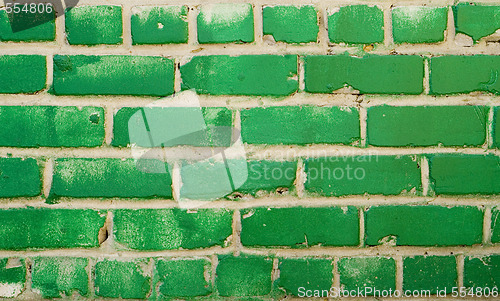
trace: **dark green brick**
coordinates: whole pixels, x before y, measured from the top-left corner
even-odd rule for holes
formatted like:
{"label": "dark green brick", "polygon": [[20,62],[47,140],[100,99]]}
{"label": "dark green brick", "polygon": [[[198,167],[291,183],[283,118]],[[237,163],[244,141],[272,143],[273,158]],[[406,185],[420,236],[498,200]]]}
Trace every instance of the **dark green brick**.
{"label": "dark green brick", "polygon": [[459,56],[441,56],[430,58],[430,94],[449,94],[468,93],[478,91],[490,92],[496,94],[500,94],[500,83],[497,79],[500,68],[500,56],[476,55],[463,55]]}
{"label": "dark green brick", "polygon": [[98,247],[98,233],[100,228],[103,227],[105,220],[105,213],[92,210],[68,209],[27,208],[23,209],[6,209],[0,210],[0,231],[2,234],[2,240],[0,240],[0,249],[18,250],[27,249],[60,248],[83,248]]}
{"label": "dark green brick", "polygon": [[349,6],[340,7],[338,11],[328,16],[328,33],[330,42],[335,43],[358,44],[376,43],[383,42],[384,38],[384,28],[383,13],[381,9],[376,6],[362,5],[353,5]]}
{"label": "dark green brick", "polygon": [[171,179],[168,164],[155,159],[142,159],[136,162],[132,159],[98,158],[63,158],[56,160],[55,165],[51,193],[51,197],[115,197],[138,198],[172,198]]}
{"label": "dark green brick", "polygon": [[263,8],[263,34],[273,36],[274,40],[278,42],[295,43],[301,43],[316,42],[317,40],[319,30],[318,25],[317,14],[314,6],[286,6],[267,6]]}
{"label": "dark green brick", "polygon": [[455,29],[456,33],[461,33],[470,36],[475,41],[492,34],[497,30],[500,29],[500,20],[498,16],[500,13],[500,6],[485,5],[469,3],[460,3],[453,7],[455,22]]}
{"label": "dark green brick", "polygon": [[159,297],[167,298],[178,297],[189,297],[204,296],[211,293],[211,285],[205,278],[205,273],[210,273],[211,265],[209,260],[205,259],[158,259],[156,263],[156,270],[155,272],[158,289]]}
{"label": "dark green brick", "polygon": [[46,85],[46,76],[47,72],[46,57],[38,55],[4,55],[0,57],[0,93],[34,93],[44,89]]}
{"label": "dark green brick", "polygon": [[493,142],[492,146],[495,148],[500,148],[500,107],[495,107],[491,109],[495,110],[494,111],[493,130],[492,136],[493,138]]}
{"label": "dark green brick", "polygon": [[305,290],[329,290],[332,285],[333,273],[332,259],[314,258],[287,258],[285,259],[280,259],[279,268],[280,273],[279,275],[278,286],[294,296],[300,296],[300,287],[305,288]]}
{"label": "dark green brick", "polygon": [[317,93],[330,93],[342,88],[350,86],[361,93],[384,94],[421,94],[423,91],[424,59],[416,55],[389,55],[385,56],[373,55],[366,55],[362,57],[356,57],[350,56],[346,53],[341,55],[315,56],[305,56],[305,88],[306,92]]}
{"label": "dark green brick", "polygon": [[102,145],[104,138],[104,110],[99,107],[68,107],[46,106],[0,106],[0,122],[2,126],[0,129],[0,145],[4,146],[25,147],[94,147]]}
{"label": "dark green brick", "polygon": [[359,245],[359,227],[358,210],[354,207],[325,207],[311,208],[307,207],[281,208],[262,208],[242,209],[242,222],[241,241],[244,246],[286,246],[299,248],[304,247],[309,247],[317,245],[328,246],[352,246]]}
{"label": "dark green brick", "polygon": [[313,143],[337,143],[350,144],[360,139],[360,133],[359,114],[357,108],[325,107],[314,107],[310,106],[300,107],[284,106],[282,107],[273,107],[245,109],[241,111],[241,122],[243,142],[254,144],[296,144],[303,145]]}
{"label": "dark green brick", "polygon": [[483,211],[474,207],[452,207],[450,208],[438,206],[378,206],[370,208],[365,214],[366,245],[377,245],[385,243],[394,244],[401,246],[445,246],[468,245],[480,244],[482,240],[482,233]]}
{"label": "dark green brick", "polygon": [[[126,107],[119,110],[115,113],[113,123],[113,138],[112,145],[115,146],[125,147],[132,143],[142,147],[169,146],[181,145],[202,146],[230,146],[231,142],[232,126],[232,112],[226,108],[218,107],[205,107],[201,108],[183,107],[154,107],[140,108]],[[134,141],[130,142],[131,136],[130,128],[134,130],[132,137]],[[148,129],[145,128],[148,123]]]}
{"label": "dark green brick", "polygon": [[396,44],[405,43],[434,43],[444,41],[444,33],[447,27],[448,7],[409,6],[401,6],[392,9],[392,17],[393,39]]}
{"label": "dark green brick", "polygon": [[75,257],[38,257],[33,259],[32,270],[32,287],[35,291],[39,291],[43,298],[57,298],[67,296],[71,296],[75,292],[82,296],[88,295],[88,278],[87,267],[89,263],[88,259]]}
{"label": "dark green brick", "polygon": [[7,14],[5,10],[1,10],[0,13],[0,40],[3,41],[27,42],[42,41],[51,41],[55,40],[55,16],[54,12],[50,13],[37,13],[23,12]]}
{"label": "dark green brick", "polygon": [[476,256],[478,257],[469,256],[464,258],[464,286],[470,288],[489,288],[491,293],[491,289],[500,287],[500,256],[496,255],[491,255],[489,256]]}
{"label": "dark green brick", "polygon": [[457,271],[456,267],[457,265],[455,257],[451,256],[416,256],[414,257],[408,257],[404,258],[403,266],[403,289],[412,291],[419,290],[430,290],[431,294],[435,294],[444,289],[449,293],[451,293],[453,287],[458,287]]}
{"label": "dark green brick", "polygon": [[31,158],[0,158],[0,197],[4,198],[9,197],[28,197],[40,195],[42,183],[40,178],[41,172],[36,160]]}
{"label": "dark green brick", "polygon": [[26,274],[25,260],[14,257],[9,258],[0,258],[0,286],[3,288],[0,292],[0,297],[6,298],[10,298],[18,296],[25,288]]}
{"label": "dark green brick", "polygon": [[54,55],[54,82],[52,88],[52,92],[57,95],[139,95],[162,96],[171,95],[174,91],[174,67],[173,60],[158,56],[118,56],[114,55],[98,56],[92,56],[76,55],[72,56],[64,55]]}
{"label": "dark green brick", "polygon": [[241,255],[237,258],[230,255],[220,255],[216,271],[216,286],[220,296],[260,296],[270,294],[272,285],[271,278],[273,262],[270,258],[245,255]]}
{"label": "dark green brick", "polygon": [[421,190],[421,177],[418,162],[419,157],[411,156],[380,156],[377,154],[370,154],[362,156],[358,156],[311,158],[305,160],[305,171],[307,175],[307,180],[305,184],[305,189],[309,192],[329,196],[335,196],[359,194],[372,194],[395,195],[402,193],[419,193]]}
{"label": "dark green brick", "polygon": [[182,87],[184,90],[195,89],[197,93],[203,94],[224,95],[288,95],[296,91],[298,87],[298,81],[292,78],[297,75],[297,56],[293,55],[245,55],[237,56],[215,55],[213,56],[201,56],[193,57],[190,62],[183,65],[180,68],[182,76]]}
{"label": "dark green brick", "polygon": [[137,259],[132,261],[104,260],[97,262],[95,266],[95,278],[94,282],[95,288],[95,294],[102,297],[132,299],[145,299],[151,291],[151,277],[145,269],[147,267],[149,259]]}
{"label": "dark green brick", "polygon": [[194,212],[175,208],[177,209],[158,209],[120,210],[115,211],[114,216],[114,233],[116,237],[116,241],[128,248],[142,250],[152,250],[175,249],[181,248],[186,249],[205,248],[217,245],[224,246],[224,242],[232,233],[232,212],[225,209],[200,209]]}
{"label": "dark green brick", "polygon": [[488,108],[481,106],[420,106],[416,107],[398,106],[390,106],[385,105],[368,108],[367,127],[368,144],[378,146],[431,146],[435,145],[450,146],[481,146],[486,141],[486,125],[488,117]]}
{"label": "dark green brick", "polygon": [[247,161],[248,175],[247,179],[243,185],[235,190],[239,192],[255,195],[259,192],[272,192],[278,189],[286,188],[291,190],[294,186],[294,182],[296,178],[297,162],[295,161],[274,161],[263,160],[259,161]]}
{"label": "dark green brick", "polygon": [[134,45],[141,44],[159,44],[182,43],[186,43],[188,39],[188,29],[187,16],[188,8],[185,6],[157,6],[153,7],[147,6],[139,6],[132,9],[131,23],[132,41]]}
{"label": "dark green brick", "polygon": [[[384,290],[395,289],[396,275],[396,265],[394,259],[383,257],[354,257],[350,258],[341,258],[338,262],[338,269],[340,276],[340,284],[344,289],[357,291],[358,288],[361,288],[363,292],[365,287],[375,288],[378,290]],[[374,295],[368,293],[366,295]]]}
{"label": "dark green brick", "polygon": [[500,219],[499,221],[500,215],[500,207],[496,207],[492,210],[491,225],[491,241],[494,243],[499,243],[500,241]]}
{"label": "dark green brick", "polygon": [[98,6],[83,6],[73,7],[66,10],[65,15],[66,36],[69,44],[78,45],[116,44],[122,44],[122,10],[121,6],[102,5]]}
{"label": "dark green brick", "polygon": [[247,3],[236,4],[223,3],[221,4],[207,4],[201,6],[197,19],[197,34],[199,43],[211,43],[252,42],[254,39],[254,21],[252,5]]}
{"label": "dark green brick", "polygon": [[499,156],[489,155],[446,154],[431,155],[429,162],[431,185],[436,194],[449,194],[453,195],[464,194],[500,194],[500,160]]}

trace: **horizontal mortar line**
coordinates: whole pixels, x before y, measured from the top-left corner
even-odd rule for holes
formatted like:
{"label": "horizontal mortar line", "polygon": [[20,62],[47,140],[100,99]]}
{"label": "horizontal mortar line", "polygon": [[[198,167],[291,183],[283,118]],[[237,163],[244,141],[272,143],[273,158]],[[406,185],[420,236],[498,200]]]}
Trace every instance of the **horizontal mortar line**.
{"label": "horizontal mortar line", "polygon": [[[323,0],[297,0],[293,1],[289,0],[271,0],[262,2],[266,5],[286,4],[291,5],[295,5],[312,4],[316,5],[321,4],[327,4],[328,6],[335,7],[340,5],[367,4],[367,2],[362,0],[337,0],[333,1]],[[169,0],[114,0],[110,1],[106,1],[106,5],[119,5],[130,4],[131,6],[140,5],[179,5],[179,1]],[[393,0],[381,0],[374,2],[370,1],[369,5],[381,5],[387,3],[400,3],[412,5],[420,4],[423,5],[428,4],[428,1],[420,0],[412,0],[400,2],[397,2]],[[189,5],[197,5],[211,3],[221,3],[220,0],[185,0],[180,4]],[[77,6],[86,5],[103,5],[102,0],[80,0]],[[455,2],[451,0],[436,0],[432,2],[433,6],[442,5],[451,5]],[[252,3],[261,2],[263,1],[235,0],[230,3]],[[495,0],[484,0],[480,2],[487,2],[497,3]]]}

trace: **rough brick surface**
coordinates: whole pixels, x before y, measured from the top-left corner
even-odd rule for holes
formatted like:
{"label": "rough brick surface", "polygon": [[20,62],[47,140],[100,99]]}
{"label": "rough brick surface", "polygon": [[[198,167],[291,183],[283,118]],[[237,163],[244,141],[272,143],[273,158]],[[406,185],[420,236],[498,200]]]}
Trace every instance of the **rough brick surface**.
{"label": "rough brick surface", "polygon": [[251,4],[247,3],[235,4],[223,3],[221,4],[208,4],[200,6],[200,11],[197,18],[198,39],[199,43],[211,43],[252,42],[254,39],[254,24],[253,9]]}
{"label": "rough brick surface", "polygon": [[188,31],[187,16],[188,8],[185,6],[162,6],[158,7],[142,6],[134,7],[132,11],[131,21],[132,41],[134,45],[147,44],[159,44],[182,43],[186,43],[188,38]]}
{"label": "rough brick surface", "polygon": [[294,258],[285,258],[280,260],[279,264],[280,276],[277,285],[287,291],[286,292],[296,296],[300,296],[300,287],[304,288],[307,290],[329,290],[332,285],[333,271],[332,260],[324,258],[302,258],[298,259]]}
{"label": "rough brick surface", "polygon": [[477,287],[486,288],[490,288],[490,290],[500,285],[500,256],[496,255],[490,256],[468,256],[464,258],[464,286],[476,288]]}
{"label": "rough brick surface", "polygon": [[384,290],[395,289],[395,271],[396,267],[394,259],[383,257],[354,257],[352,258],[341,258],[338,263],[338,269],[340,276],[340,285],[348,290],[357,290],[357,288],[371,287],[380,290]]}
{"label": "rough brick surface", "polygon": [[410,6],[401,6],[392,9],[393,39],[395,43],[434,43],[444,41],[444,34],[447,27],[448,7],[442,7]]}
{"label": "rough brick surface", "polygon": [[381,9],[376,6],[362,5],[343,6],[328,16],[328,30],[329,38],[332,43],[340,43],[355,44],[359,43],[364,44],[383,42],[384,36],[384,28],[383,13]]}
{"label": "rough brick surface", "polygon": [[39,195],[41,191],[41,172],[36,160],[32,158],[0,158],[0,197],[29,197]]}
{"label": "rough brick surface", "polygon": [[455,32],[470,36],[475,41],[492,34],[500,28],[500,21],[497,16],[500,12],[500,6],[488,5],[484,5],[473,3],[460,3],[453,7],[455,22]]}
{"label": "rough brick surface", "polygon": [[65,16],[66,36],[69,44],[78,45],[116,44],[122,44],[122,6],[102,5],[100,6],[83,6],[71,8],[66,11]]}
{"label": "rough brick surface", "polygon": [[458,287],[458,280],[456,264],[456,259],[452,256],[416,256],[414,257],[406,257],[403,261],[403,289],[408,290],[430,290],[432,294],[436,294],[438,290],[446,289],[450,293],[453,287]]}
{"label": "rough brick surface", "polygon": [[46,57],[38,55],[4,55],[0,57],[0,93],[34,93],[44,89],[46,85],[46,76],[47,70],[46,61]]}
{"label": "rough brick surface", "polygon": [[95,295],[103,297],[117,298],[144,299],[150,293],[151,287],[151,277],[147,275],[148,259],[137,259],[132,261],[104,260],[97,262],[95,266],[95,277],[94,281],[95,289]]}
{"label": "rough brick surface", "polygon": [[263,8],[263,34],[272,36],[275,42],[300,43],[317,42],[319,27],[318,29],[317,13],[314,6],[283,6],[267,6]]}
{"label": "rough brick surface", "polygon": [[492,130],[493,128],[492,136],[493,140],[493,144],[492,146],[496,148],[500,148],[500,109],[499,107],[495,107],[491,109],[494,110],[494,116],[493,125]]}
{"label": "rough brick surface", "polygon": [[28,42],[43,41],[53,41],[55,38],[55,29],[54,12],[50,13],[38,13],[22,12],[14,14],[14,13],[7,14],[5,10],[1,10],[0,13],[0,40],[3,41]]}
{"label": "rough brick surface", "polygon": [[209,273],[211,267],[210,262],[206,259],[158,259],[155,268],[157,277],[156,282],[158,286],[159,297],[165,298],[174,297],[189,297],[204,296],[211,293],[211,285],[205,277],[205,273]]}
{"label": "rough brick surface", "polygon": [[10,258],[0,258],[0,284],[2,288],[0,291],[0,297],[16,297],[25,289],[26,271],[25,260],[21,258],[12,257]]}

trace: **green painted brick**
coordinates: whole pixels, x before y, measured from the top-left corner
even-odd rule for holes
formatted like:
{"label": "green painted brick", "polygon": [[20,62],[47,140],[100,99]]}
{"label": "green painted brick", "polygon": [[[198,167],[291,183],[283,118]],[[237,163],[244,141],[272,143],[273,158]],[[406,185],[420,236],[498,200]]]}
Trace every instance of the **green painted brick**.
{"label": "green painted brick", "polygon": [[476,91],[491,92],[489,93],[500,94],[500,81],[497,80],[497,75],[500,70],[500,56],[478,55],[464,55],[460,56],[440,56],[431,58],[429,63],[430,73],[430,94],[451,94],[468,93]]}
{"label": "green painted brick", "polygon": [[94,278],[95,293],[97,296],[114,298],[145,299],[151,291],[151,278],[146,270],[148,263],[149,263],[147,259],[138,259],[131,261],[105,260],[97,262],[95,266],[95,280]]}
{"label": "green painted brick", "polygon": [[185,6],[158,6],[154,7],[144,6],[137,6],[132,9],[131,23],[132,41],[133,45],[146,44],[159,44],[182,43],[186,43],[188,39],[188,29],[187,16],[188,8]]}
{"label": "green painted brick", "polygon": [[446,7],[409,6],[403,6],[401,7],[396,7],[392,9],[392,16],[393,38],[394,42],[398,44],[403,43],[434,43],[444,41],[444,33],[447,27],[448,8]]}
{"label": "green painted brick", "polygon": [[23,12],[7,14],[5,10],[1,10],[0,13],[0,41],[28,42],[41,41],[51,41],[55,40],[55,16],[54,12],[50,13],[37,13]]}
{"label": "green painted brick", "polygon": [[435,294],[444,289],[449,293],[451,293],[453,287],[458,287],[457,271],[456,267],[457,265],[455,257],[451,256],[415,256],[413,257],[405,257],[403,263],[403,289],[412,291],[417,290],[430,290],[431,294]]}
{"label": "green painted brick", "polygon": [[464,194],[500,194],[500,157],[492,155],[477,155],[455,154],[438,154],[431,156],[429,161],[431,185],[436,194],[449,194],[453,195]]}
{"label": "green painted brick", "polygon": [[317,42],[319,28],[318,26],[317,13],[314,6],[285,6],[267,6],[263,8],[263,35],[271,35],[276,42],[297,43]]}
{"label": "green painted brick", "polygon": [[[231,146],[231,141],[232,113],[229,109],[221,107],[205,107],[201,108],[183,107],[149,107],[145,108],[129,107],[119,109],[115,114],[113,122],[113,139],[111,145],[116,146],[125,147],[131,145],[131,128],[133,131],[133,143],[142,147],[169,146],[181,145],[202,146]],[[146,124],[148,124],[148,129],[146,129]]]}
{"label": "green painted brick", "polygon": [[0,57],[0,93],[34,93],[44,89],[46,85],[46,76],[47,72],[46,57],[38,55],[4,55]]}
{"label": "green painted brick", "polygon": [[357,44],[378,43],[383,42],[384,38],[384,28],[383,13],[381,9],[376,6],[362,5],[352,5],[341,7],[335,12],[328,16],[328,33],[330,42],[335,43]]}
{"label": "green painted brick", "polygon": [[20,258],[14,257],[9,258],[0,258],[0,284],[2,288],[0,292],[0,297],[5,297],[9,298],[18,296],[25,288],[26,275],[26,271],[25,260]]}
{"label": "green painted brick", "polygon": [[452,207],[450,208],[438,206],[376,206],[367,210],[365,218],[366,240],[366,245],[377,245],[385,243],[401,246],[447,246],[480,244],[482,240],[482,233],[483,211],[474,207]]}
{"label": "green painted brick", "polygon": [[492,255],[488,256],[478,257],[469,256],[464,258],[464,286],[471,288],[489,288],[490,290],[496,287],[500,286],[500,256],[496,255]]}
{"label": "green painted brick", "polygon": [[500,107],[496,107],[491,109],[495,110],[494,111],[493,130],[492,136],[493,138],[493,142],[492,146],[495,148],[500,148]]}
{"label": "green painted brick", "polygon": [[159,296],[164,298],[179,297],[188,297],[205,296],[211,293],[211,285],[205,278],[205,273],[209,272],[211,268],[210,260],[205,259],[157,259],[155,272]]}
{"label": "green painted brick", "polygon": [[498,207],[497,207],[492,210],[491,225],[491,241],[494,243],[499,243],[500,241],[500,219],[499,221],[500,215],[500,208]]}
{"label": "green painted brick", "polygon": [[242,222],[241,241],[244,246],[286,246],[298,248],[318,245],[325,246],[352,246],[359,245],[359,227],[358,210],[354,207],[323,207],[313,208],[296,207],[292,208],[255,208],[242,210]]}
{"label": "green painted brick", "polygon": [[0,158],[0,197],[4,198],[9,197],[30,197],[39,195],[42,187],[40,176],[41,176],[41,172],[36,160],[32,158]]}
{"label": "green painted brick", "polygon": [[85,6],[73,7],[65,11],[65,18],[66,36],[69,44],[76,45],[122,44],[122,6],[101,5],[99,6]]}
{"label": "green painted brick", "polygon": [[431,146],[435,145],[450,146],[480,146],[485,143],[488,114],[488,108],[481,106],[420,106],[416,107],[398,106],[383,106],[370,107],[368,110],[367,127],[368,144],[378,146]]}
{"label": "green painted brick", "polygon": [[226,240],[232,233],[232,212],[225,209],[200,209],[195,212],[188,212],[187,210],[177,209],[161,209],[117,210],[114,214],[114,233],[116,237],[116,241],[126,247],[133,249],[141,250],[186,249],[206,248],[213,246],[224,246]]}
{"label": "green painted brick", "polygon": [[329,196],[335,196],[359,194],[371,194],[396,195],[402,193],[418,193],[422,190],[421,183],[421,176],[418,162],[418,158],[411,156],[381,156],[377,154],[369,154],[362,156],[357,156],[310,158],[305,160],[305,170],[307,177],[305,188],[308,192]]}
{"label": "green painted brick", "polygon": [[372,55],[366,55],[362,57],[356,57],[350,56],[346,53],[341,55],[315,56],[305,56],[305,91],[313,93],[330,93],[342,88],[350,86],[361,93],[376,94],[421,94],[423,91],[424,59],[416,55],[390,55],[386,56]]}
{"label": "green painted brick", "polygon": [[396,265],[394,259],[383,257],[353,257],[351,258],[341,258],[338,262],[338,269],[340,276],[340,284],[344,289],[357,291],[358,287],[362,289],[366,287],[376,288],[378,290],[384,290],[395,289],[396,277]]}
{"label": "green painted brick", "polygon": [[57,298],[67,296],[71,296],[75,292],[82,296],[88,295],[88,278],[87,267],[89,263],[88,259],[75,257],[38,257],[33,259],[32,270],[32,289],[40,293],[43,298]]}
{"label": "green painted brick", "polygon": [[104,112],[103,108],[97,107],[82,107],[32,106],[0,106],[0,122],[2,126],[0,129],[0,145],[4,146],[25,147],[96,147],[102,145],[104,138]]}
{"label": "green painted brick", "polygon": [[492,34],[497,30],[500,29],[500,20],[498,16],[500,13],[500,6],[484,5],[469,3],[460,3],[453,7],[455,26],[456,33],[461,33],[470,36],[475,41]]}
{"label": "green painted brick", "polygon": [[239,192],[256,195],[260,192],[272,192],[278,189],[286,188],[292,190],[296,179],[297,163],[296,161],[277,161],[262,160],[258,161],[247,161],[248,175],[247,180],[236,190]]}
{"label": "green painted brick", "polygon": [[27,249],[68,248],[90,248],[99,246],[98,239],[99,228],[103,227],[105,220],[105,213],[87,209],[83,210],[77,209],[55,209],[41,208],[37,209],[28,207],[21,209],[6,209],[0,210],[0,233],[2,233],[2,239],[0,242],[0,249],[18,250]]}
{"label": "green painted brick", "polygon": [[76,55],[72,56],[64,55],[54,55],[54,82],[52,88],[52,92],[57,95],[136,95],[165,96],[174,93],[174,65],[172,59],[156,56],[118,56],[114,55],[96,56],[92,56]]}
{"label": "green painted brick", "polygon": [[241,111],[241,133],[243,142],[254,144],[296,144],[303,145],[313,143],[327,143],[332,144],[336,143],[349,144],[359,140],[360,134],[359,111],[355,108],[333,107],[318,107],[306,106],[302,107],[290,106],[284,106],[282,107],[273,107],[245,109]]}
{"label": "green painted brick", "polygon": [[88,158],[62,158],[55,161],[54,172],[51,193],[51,197],[114,197],[137,198],[172,198],[171,179],[168,164],[155,159],[142,159],[136,162],[132,159],[98,158],[94,159]]}
{"label": "green painted brick", "polygon": [[228,43],[235,42],[240,43],[253,42],[254,38],[254,25],[253,8],[251,4],[246,3],[236,4],[223,3],[221,4],[207,4],[201,6],[197,19],[197,31],[199,43]]}
{"label": "green painted brick", "polygon": [[180,67],[182,78],[182,89],[186,90],[191,89],[195,89],[197,93],[202,94],[225,95],[268,95],[275,96],[288,95],[296,91],[298,87],[298,81],[292,78],[297,75],[297,56],[293,55],[245,55],[237,56],[216,55],[212,56],[201,56],[193,57],[190,62],[185,64]]}
{"label": "green painted brick", "polygon": [[315,258],[288,258],[284,259],[280,259],[279,268],[280,273],[279,275],[278,286],[294,296],[300,296],[301,287],[307,290],[329,290],[332,285],[333,273],[333,265],[331,259]]}
{"label": "green painted brick", "polygon": [[271,277],[273,265],[272,259],[266,257],[262,257],[246,255],[240,255],[238,258],[231,255],[221,255],[217,266],[215,283],[220,296],[262,296],[270,293],[272,285]]}

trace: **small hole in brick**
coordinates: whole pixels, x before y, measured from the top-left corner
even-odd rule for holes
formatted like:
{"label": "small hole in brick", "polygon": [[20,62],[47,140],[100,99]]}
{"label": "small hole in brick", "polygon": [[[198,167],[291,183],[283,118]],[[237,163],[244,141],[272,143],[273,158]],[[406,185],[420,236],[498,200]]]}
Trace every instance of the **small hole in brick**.
{"label": "small hole in brick", "polygon": [[103,244],[109,237],[109,233],[107,228],[107,224],[105,224],[99,231],[98,235],[98,239],[99,245]]}
{"label": "small hole in brick", "polygon": [[98,113],[94,113],[92,114],[91,114],[89,118],[90,122],[92,122],[94,124],[98,124],[99,122],[99,120],[100,118]]}
{"label": "small hole in brick", "polygon": [[243,194],[239,192],[236,192],[232,193],[232,194],[228,196],[228,198],[234,200],[243,198]]}
{"label": "small hole in brick", "polygon": [[165,26],[161,23],[158,23],[158,27],[159,29],[163,29],[164,27]]}
{"label": "small hole in brick", "polygon": [[287,192],[288,192],[288,188],[284,187],[280,187],[276,189],[276,192],[279,194],[283,194]]}

